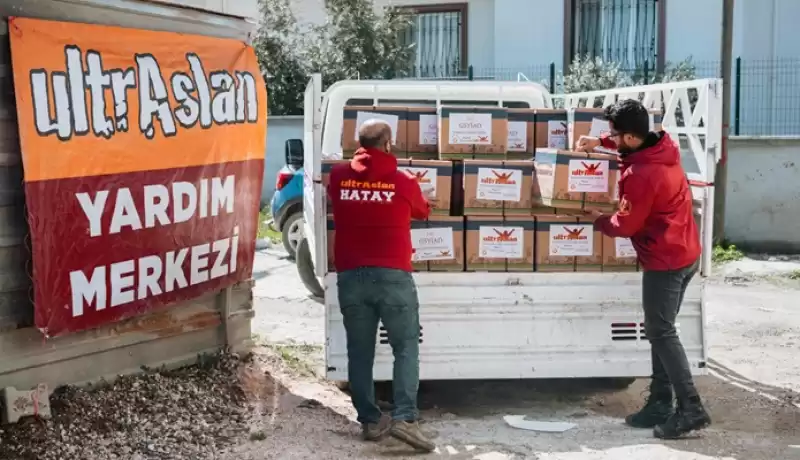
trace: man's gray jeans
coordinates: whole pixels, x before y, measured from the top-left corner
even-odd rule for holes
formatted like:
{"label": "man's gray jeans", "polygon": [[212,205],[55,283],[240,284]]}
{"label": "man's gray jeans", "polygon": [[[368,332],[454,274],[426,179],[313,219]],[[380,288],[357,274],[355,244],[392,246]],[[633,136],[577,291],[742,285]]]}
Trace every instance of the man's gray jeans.
{"label": "man's gray jeans", "polygon": [[417,395],[419,384],[419,339],[420,335],[419,308],[417,290],[411,273],[394,269],[366,267],[339,273],[337,279],[338,297],[346,331],[348,358],[348,374],[353,403],[360,423],[377,423],[382,414],[375,400],[373,370],[379,321],[384,325],[394,357],[393,382],[394,410],[391,417],[396,420],[414,421],[417,417]]}
{"label": "man's gray jeans", "polygon": [[699,261],[686,268],[670,271],[645,271],[643,275],[643,301],[646,335],[651,344],[653,372],[651,386],[651,393],[656,396],[671,397],[673,389],[679,402],[685,403],[698,396],[693,380],[689,363],[684,349],[679,339],[675,324],[687,287],[698,270]]}

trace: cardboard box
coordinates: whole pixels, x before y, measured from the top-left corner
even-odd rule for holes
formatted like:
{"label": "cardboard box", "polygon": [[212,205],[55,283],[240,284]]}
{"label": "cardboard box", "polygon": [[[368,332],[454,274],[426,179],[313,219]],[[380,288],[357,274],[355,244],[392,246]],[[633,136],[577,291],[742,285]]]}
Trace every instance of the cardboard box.
{"label": "cardboard box", "polygon": [[616,187],[616,157],[604,154],[589,154],[562,150],[546,149],[537,149],[534,165],[534,205],[568,209],[584,210],[589,209],[608,210],[613,209],[616,202],[614,191]]}
{"label": "cardboard box", "polygon": [[603,118],[603,108],[575,108],[568,111],[568,149],[574,149],[577,141],[583,136],[591,136],[596,137],[609,132],[609,122]]}
{"label": "cardboard box", "polygon": [[[509,272],[530,272],[534,271],[535,261],[535,219],[531,216],[505,216],[504,223],[506,229],[515,229],[521,229],[523,237],[521,257],[508,257],[506,260],[506,270]],[[513,233],[518,233],[518,230]]]}
{"label": "cardboard box", "polygon": [[480,160],[465,160],[463,163],[463,187],[464,191],[463,200],[463,214],[467,216],[483,215],[494,216],[502,216],[503,212],[503,201],[479,196],[480,188],[481,173],[485,176],[490,175],[495,176],[494,172],[499,176],[504,176],[502,161]]}
{"label": "cardboard box", "polygon": [[407,114],[407,125],[406,129],[407,135],[406,157],[419,160],[430,159],[434,160],[438,158],[439,130],[437,111],[435,107],[409,107]]}
{"label": "cardboard box", "polygon": [[598,272],[602,271],[603,257],[603,237],[602,233],[594,229],[593,218],[589,217],[578,217],[576,227],[566,234],[569,236],[576,235],[579,237],[584,236],[588,237],[584,246],[584,240],[576,239],[574,247],[580,253],[576,255],[575,271],[580,272]]}
{"label": "cardboard box", "polygon": [[558,208],[555,208],[541,205],[533,204],[532,206],[531,213],[533,216],[540,215],[555,215],[560,214]]}
{"label": "cardboard box", "polygon": [[412,268],[416,271],[425,272],[429,271],[429,263],[427,257],[419,257],[415,249],[418,245],[417,239],[424,238],[424,233],[422,235],[420,231],[424,232],[428,226],[427,221],[422,221],[412,220],[410,232],[411,232],[412,250]]}
{"label": "cardboard box", "polygon": [[529,217],[512,217],[508,218],[481,216],[468,216],[466,220],[466,271],[532,271],[533,267],[534,242],[533,235],[533,219]]}
{"label": "cardboard box", "polygon": [[615,238],[604,235],[602,236],[603,246],[603,254],[602,271],[607,272],[629,272],[638,270],[637,255],[629,238]]}
{"label": "cardboard box", "polygon": [[[597,210],[605,212],[611,212],[615,210],[618,199],[617,192],[619,173],[619,164],[618,157],[612,154],[598,153],[589,153],[583,172],[588,173],[592,167],[596,167],[595,171],[602,171],[605,175],[606,186],[604,191],[600,191],[601,185],[595,183],[597,192],[588,192],[584,193],[584,203],[583,210]],[[587,186],[594,187],[594,185],[587,184]],[[573,174],[577,171],[570,171]],[[584,166],[582,162],[580,166]]]}
{"label": "cardboard box", "polygon": [[567,114],[566,110],[560,109],[536,109],[534,116],[534,143],[535,149],[544,148],[567,149],[567,136],[568,132],[567,123]]}
{"label": "cardboard box", "polygon": [[522,215],[529,215],[532,204],[533,162],[527,161],[501,161],[479,160],[464,160],[464,215],[486,215],[495,216],[511,214]]}
{"label": "cardboard box", "polygon": [[483,108],[476,108],[475,115],[479,117],[484,117],[489,116],[491,120],[491,143],[476,143],[474,152],[475,158],[496,158],[500,154],[500,158],[504,158],[507,152],[508,130],[508,115],[506,109],[499,108],[495,109]]}
{"label": "cardboard box", "polygon": [[439,159],[505,158],[508,134],[508,117],[505,109],[444,106],[439,110]]}
{"label": "cardboard box", "polygon": [[430,201],[432,205],[432,214],[449,216],[451,209],[451,202],[453,179],[453,163],[449,161],[437,160],[430,160],[398,159],[398,169],[408,172],[417,178],[419,184],[423,191],[432,190],[435,192],[435,198]]}
{"label": "cardboard box", "polygon": [[507,216],[516,215],[530,217],[531,213],[533,196],[532,192],[533,186],[533,160],[508,160],[503,162],[503,168],[507,174],[510,172],[519,171],[518,175],[521,179],[520,192],[520,200],[509,200],[503,201],[503,215]]}
{"label": "cardboard box", "polygon": [[507,143],[508,147],[506,159],[511,160],[532,160],[535,149],[534,132],[534,122],[535,110],[531,109],[508,109],[508,139]]}
{"label": "cardboard box", "polygon": [[570,174],[570,161],[586,159],[587,155],[582,153],[551,149],[537,149],[534,164],[534,190],[535,200],[534,205],[558,208],[583,209],[583,193],[571,190],[569,182]]}
{"label": "cardboard box", "polygon": [[[581,244],[581,236],[570,232],[577,224],[577,217],[550,215],[536,215],[535,220],[535,272],[575,272],[575,246]],[[572,239],[576,241],[571,243]]]}
{"label": "cardboard box", "polygon": [[392,128],[393,141],[392,146],[392,153],[399,158],[405,157],[407,149],[407,134],[406,130],[408,109],[404,107],[380,106],[345,106],[343,116],[342,147],[344,158],[351,158],[353,154],[360,146],[358,139],[358,129],[363,122],[373,118],[378,118],[387,121]]}
{"label": "cardboard box", "polygon": [[[428,237],[433,239],[434,245],[429,244],[425,251],[431,255],[425,257],[428,261],[428,265],[429,271],[454,271],[459,272],[464,271],[464,246],[465,242],[464,225],[464,217],[438,216],[434,216],[427,220]],[[437,237],[441,237],[446,240],[449,233],[450,240],[439,243]],[[417,253],[424,252],[418,249]]]}

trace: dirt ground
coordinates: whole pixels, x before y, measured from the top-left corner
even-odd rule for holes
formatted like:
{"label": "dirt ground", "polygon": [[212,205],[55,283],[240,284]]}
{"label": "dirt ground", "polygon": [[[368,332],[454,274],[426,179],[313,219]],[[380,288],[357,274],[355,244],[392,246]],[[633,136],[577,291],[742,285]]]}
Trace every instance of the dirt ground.
{"label": "dirt ground", "polygon": [[[640,405],[646,382],[641,380],[625,391],[615,391],[587,381],[434,382],[421,385],[420,400],[424,429],[434,437],[439,449],[431,457],[492,460],[511,459],[564,460],[753,460],[800,459],[800,309],[796,300],[800,286],[793,278],[800,266],[797,262],[742,261],[726,267],[708,283],[708,325],[711,347],[710,375],[697,380],[715,424],[695,438],[663,443],[654,440],[650,430],[634,430],[623,425],[622,418]],[[257,254],[254,330],[262,346],[257,355],[264,368],[270,370],[280,384],[271,386],[264,419],[256,421],[249,440],[221,457],[225,459],[346,459],[417,458],[412,451],[390,439],[378,444],[361,443],[348,396],[320,378],[324,337],[323,306],[307,297],[291,263],[278,252],[268,249]],[[503,415],[524,415],[539,420],[574,422],[578,427],[558,435],[515,430],[504,423]]]}

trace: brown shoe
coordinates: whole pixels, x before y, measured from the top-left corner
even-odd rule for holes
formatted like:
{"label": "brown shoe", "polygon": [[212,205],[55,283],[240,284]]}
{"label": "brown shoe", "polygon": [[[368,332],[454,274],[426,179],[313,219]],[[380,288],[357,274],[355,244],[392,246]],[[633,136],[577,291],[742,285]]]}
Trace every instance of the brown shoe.
{"label": "brown shoe", "polygon": [[362,424],[362,436],[365,441],[377,441],[383,438],[391,429],[391,418],[387,415],[382,415],[378,423],[366,423]]}
{"label": "brown shoe", "polygon": [[418,423],[414,422],[400,421],[393,421],[389,434],[393,437],[421,451],[433,452],[437,446],[423,434],[420,429]]}

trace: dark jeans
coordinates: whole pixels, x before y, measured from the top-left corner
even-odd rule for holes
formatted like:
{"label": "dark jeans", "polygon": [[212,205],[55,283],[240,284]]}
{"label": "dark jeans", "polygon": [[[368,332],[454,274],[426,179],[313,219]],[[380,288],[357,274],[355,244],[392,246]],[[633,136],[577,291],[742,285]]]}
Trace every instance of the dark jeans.
{"label": "dark jeans", "polygon": [[684,269],[669,271],[645,271],[643,275],[643,301],[646,335],[651,344],[653,372],[651,386],[651,393],[657,396],[671,398],[673,389],[680,403],[685,403],[698,395],[693,380],[687,356],[678,336],[675,324],[686,290],[691,280],[698,270],[699,261]]}
{"label": "dark jeans", "polygon": [[348,356],[348,373],[353,403],[360,423],[377,423],[382,415],[375,401],[373,371],[379,320],[384,324],[394,357],[393,381],[394,409],[391,417],[396,420],[414,421],[417,417],[417,395],[419,384],[419,346],[420,328],[417,290],[411,273],[392,269],[366,267],[339,273],[337,280],[339,301],[346,331]]}

